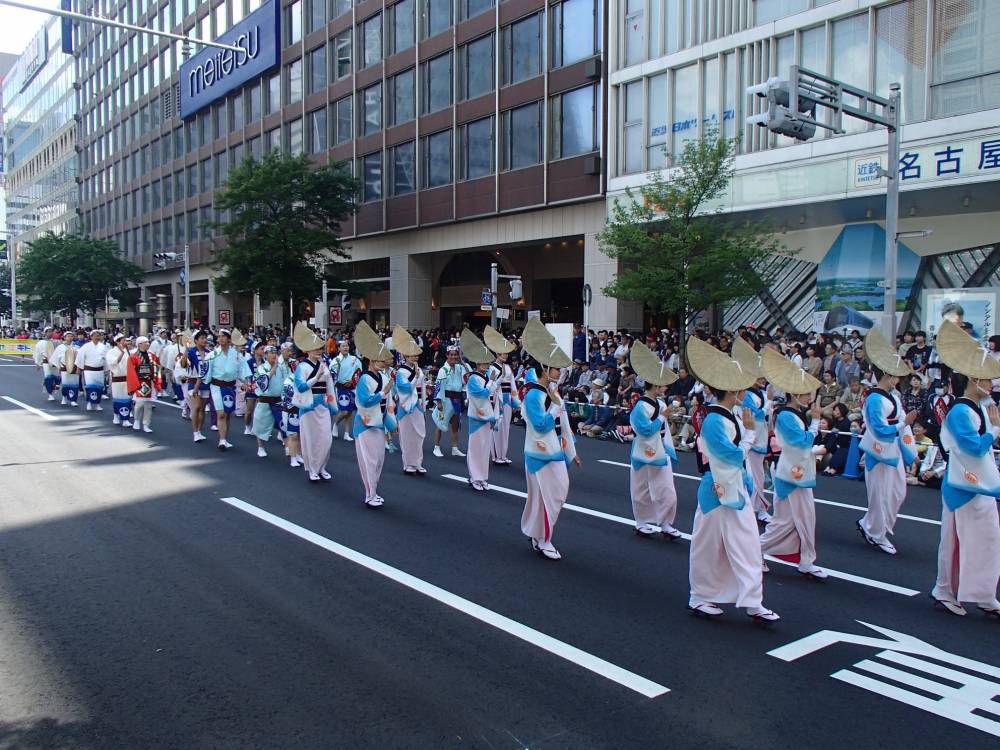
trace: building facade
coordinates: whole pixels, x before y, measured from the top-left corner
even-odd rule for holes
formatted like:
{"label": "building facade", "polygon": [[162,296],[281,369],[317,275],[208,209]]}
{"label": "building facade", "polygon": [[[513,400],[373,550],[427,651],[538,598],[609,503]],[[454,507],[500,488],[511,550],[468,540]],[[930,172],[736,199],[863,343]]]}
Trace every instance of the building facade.
{"label": "building facade", "polygon": [[2,78],[2,148],[3,162],[2,177],[6,212],[6,225],[1,227],[0,239],[7,238],[10,256],[15,262],[28,243],[49,230],[58,233],[71,231],[77,226],[78,184],[76,180],[75,119],[76,107],[73,58],[61,51],[59,28],[57,19],[48,19]]}
{"label": "building facade", "polygon": [[846,117],[844,135],[821,131],[805,144],[744,124],[745,118],[761,111],[762,101],[747,96],[745,88],[774,76],[787,77],[793,63],[886,97],[891,83],[901,84],[900,233],[898,292],[901,327],[934,329],[943,301],[960,301],[980,334],[997,332],[995,295],[1000,275],[1000,5],[989,0],[611,0],[609,46],[609,205],[625,198],[624,189],[643,185],[651,171],[672,166],[688,141],[713,128],[738,142],[734,181],[720,206],[734,220],[744,216],[769,219],[791,257],[776,258],[777,281],[769,292],[727,311],[724,322],[809,328],[864,327],[880,318],[884,257],[885,182],[877,167],[886,167],[886,130]]}
{"label": "building facade", "polygon": [[[524,279],[525,299],[514,303],[503,289],[499,299],[515,321],[537,308],[547,320],[581,320],[583,283],[595,289],[590,320],[605,327],[623,322],[635,310],[604,298],[599,291],[613,276],[615,265],[598,248],[596,237],[604,223],[606,186],[606,7],[598,0],[457,0],[292,0],[165,0],[111,0],[96,4],[122,21],[204,38],[263,45],[276,35],[278,49],[272,66],[241,81],[240,68],[263,60],[238,53],[234,61],[200,52],[184,67],[181,43],[154,40],[125,31],[79,26],[75,33],[81,119],[81,208],[84,225],[95,236],[116,239],[126,256],[147,268],[146,297],[161,295],[174,323],[183,320],[178,267],[157,268],[152,253],[190,249],[192,321],[249,325],[254,317],[253,296],[216,289],[210,264],[220,239],[201,226],[213,216],[213,190],[223,183],[231,166],[274,149],[309,153],[317,164],[346,162],[361,182],[357,213],[344,229],[352,257],[347,277],[368,282],[370,291],[351,308],[374,324],[399,323],[413,327],[452,325],[486,314],[479,307],[492,262]],[[280,320],[281,306],[261,312],[263,323]],[[84,0],[82,10],[94,9],[95,0]]]}

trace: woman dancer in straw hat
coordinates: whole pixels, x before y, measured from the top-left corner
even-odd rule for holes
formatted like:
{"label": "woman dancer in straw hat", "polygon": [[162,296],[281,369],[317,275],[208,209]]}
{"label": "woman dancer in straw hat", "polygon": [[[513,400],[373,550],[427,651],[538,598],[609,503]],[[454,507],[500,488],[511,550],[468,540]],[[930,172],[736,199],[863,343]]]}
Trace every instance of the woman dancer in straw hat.
{"label": "woman dancer in straw hat", "polygon": [[377,492],[385,457],[385,434],[396,430],[395,403],[387,398],[395,380],[388,369],[394,359],[393,353],[378,337],[365,321],[360,321],[355,333],[355,341],[359,355],[367,361],[365,370],[358,379],[355,392],[356,412],[353,428],[357,460],[365,492],[364,504],[371,508],[379,508],[386,502]]}
{"label": "woman dancer in straw hat", "polygon": [[500,386],[498,381],[490,379],[487,373],[493,356],[479,338],[469,329],[464,329],[461,336],[461,345],[464,356],[474,364],[475,368],[466,382],[466,397],[469,428],[468,444],[466,454],[469,477],[468,483],[475,491],[484,491],[489,489],[488,483],[491,451],[493,446],[493,428],[497,421],[497,416],[493,399],[494,392]]}
{"label": "woman dancer in straw hat", "polygon": [[905,466],[916,458],[915,442],[910,427],[918,415],[916,410],[905,415],[901,400],[894,390],[900,379],[912,374],[912,369],[896,352],[878,329],[872,328],[865,338],[865,353],[874,370],[879,385],[865,397],[863,405],[863,418],[866,430],[859,445],[865,456],[865,482],[868,499],[868,512],[855,523],[863,538],[871,545],[890,555],[896,555],[896,549],[890,540],[899,511],[906,497],[906,481]]}
{"label": "woman dancer in straw hat", "polygon": [[687,348],[687,360],[691,370],[699,380],[711,389],[718,401],[709,408],[698,440],[699,448],[707,460],[708,470],[703,476],[697,494],[697,504],[691,541],[689,570],[690,592],[688,608],[699,614],[712,617],[724,614],[719,603],[735,603],[757,622],[772,622],[780,619],[777,614],[763,606],[763,567],[756,520],[750,500],[751,482],[745,466],[746,456],[753,443],[753,418],[747,410],[742,413],[742,425],[733,414],[742,392],[755,381],[754,373],[748,373],[735,361],[700,339],[690,338]]}
{"label": "woman dancer in straw hat", "polygon": [[325,348],[325,341],[299,320],[292,334],[295,345],[306,354],[306,359],[299,363],[294,372],[296,396],[293,401],[299,412],[299,437],[304,465],[311,482],[328,481],[333,478],[326,468],[329,459],[332,443],[332,415],[337,412],[336,393],[333,378],[327,365],[321,356]]}
{"label": "woman dancer in straw hat", "polygon": [[426,429],[424,399],[425,383],[425,376],[418,364],[418,359],[422,351],[410,333],[397,324],[392,335],[394,347],[403,358],[403,362],[395,371],[394,388],[398,401],[398,407],[396,412],[404,473],[410,476],[425,476],[427,472],[423,465]]}
{"label": "woman dancer in straw hat", "polygon": [[1000,618],[1000,602],[997,597],[997,587],[1000,580],[1000,521],[996,501],[1000,496],[1000,475],[992,454],[992,444],[1000,435],[1000,412],[991,399],[991,382],[1000,376],[1000,364],[954,323],[946,320],[939,329],[936,346],[940,360],[952,370],[951,380],[954,392],[962,395],[948,412],[941,430],[941,445],[948,453],[948,464],[942,483],[943,507],[937,578],[931,597],[954,615],[966,615],[962,602],[972,602],[989,617]]}
{"label": "woman dancer in straw hat", "polygon": [[763,369],[769,381],[790,397],[788,405],[776,411],[775,436],[781,451],[775,471],[775,500],[773,517],[760,539],[762,553],[770,554],[797,564],[800,573],[812,579],[825,580],[829,575],[815,564],[816,555],[815,528],[816,519],[813,489],[816,484],[816,452],[825,449],[814,445],[822,412],[814,394],[821,384],[818,380],[772,349],[765,349],[763,356]]}
{"label": "woman dancer in straw hat", "polygon": [[507,363],[509,353],[515,348],[514,344],[503,337],[498,331],[487,325],[484,330],[483,340],[486,345],[495,355],[495,360],[490,366],[490,378],[499,383],[499,390],[493,395],[498,419],[492,433],[492,463],[499,465],[509,465],[513,462],[508,458],[509,436],[513,410],[520,407],[512,368]]}
{"label": "woman dancer in straw hat", "polygon": [[665,387],[676,381],[679,377],[649,349],[640,342],[635,342],[630,354],[631,367],[645,381],[645,392],[632,409],[629,419],[636,438],[631,443],[630,466],[630,493],[637,534],[641,536],[660,534],[669,539],[680,539],[681,533],[673,527],[677,506],[677,498],[672,469],[672,465],[677,459],[670,432],[667,428],[666,405],[661,397]]}

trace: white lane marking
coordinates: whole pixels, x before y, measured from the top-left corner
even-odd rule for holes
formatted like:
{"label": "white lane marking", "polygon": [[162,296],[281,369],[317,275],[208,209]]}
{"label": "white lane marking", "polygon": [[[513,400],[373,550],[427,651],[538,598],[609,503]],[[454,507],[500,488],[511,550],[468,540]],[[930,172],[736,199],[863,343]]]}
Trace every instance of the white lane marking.
{"label": "white lane marking", "polygon": [[669,692],[668,688],[493,611],[371,557],[365,555],[234,497],[219,498],[231,506],[317,546],[484,623],[540,648],[643,695],[648,698],[654,698]]}
{"label": "white lane marking", "polygon": [[34,367],[34,365],[30,364],[23,364],[17,363],[19,364],[0,364],[0,367]]}
{"label": "white lane marking", "polygon": [[[817,498],[813,498],[815,503],[864,512],[867,512],[867,507],[860,506]],[[941,522],[938,520],[904,514],[898,514],[898,518],[940,526]],[[630,464],[621,462],[603,459],[598,459],[598,462],[609,465],[630,468]],[[701,477],[674,472],[674,477],[697,481],[701,482]],[[773,490],[765,490],[766,494],[773,494]]]}
{"label": "white lane marking", "polygon": [[13,398],[5,395],[2,398],[6,401],[30,412],[48,421],[56,421],[60,418],[58,417],[47,413]]}
{"label": "white lane marking", "polygon": [[[824,566],[823,570],[827,572],[830,577],[840,579],[910,597],[915,596],[921,592],[909,588],[841,571],[831,569]],[[564,503],[563,508],[591,516],[634,527],[636,523],[631,519],[602,512],[568,503]],[[489,483],[490,490],[526,499],[526,493]],[[766,561],[797,568],[797,564],[776,558],[765,554]],[[450,474],[443,474],[444,478],[456,481],[467,482],[467,477]],[[691,535],[681,532],[681,538],[690,542]]]}

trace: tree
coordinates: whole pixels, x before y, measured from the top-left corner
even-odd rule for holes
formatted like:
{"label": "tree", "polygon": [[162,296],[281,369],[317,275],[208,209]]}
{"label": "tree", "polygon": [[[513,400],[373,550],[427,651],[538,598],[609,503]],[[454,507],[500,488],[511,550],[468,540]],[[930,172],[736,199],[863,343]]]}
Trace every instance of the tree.
{"label": "tree", "polygon": [[620,261],[620,270],[603,292],[611,297],[644,303],[655,313],[675,314],[681,323],[681,337],[696,314],[714,304],[726,304],[746,299],[768,287],[773,276],[763,261],[782,247],[766,222],[752,221],[734,222],[722,216],[718,202],[731,182],[736,142],[709,131],[703,138],[687,142],[676,168],[669,172],[659,171],[652,175],[648,184],[640,188],[638,199],[630,189],[627,203],[615,200],[611,221],[598,236],[605,254]]}
{"label": "tree", "polygon": [[325,265],[332,258],[349,258],[340,238],[342,222],[352,214],[358,183],[343,163],[315,168],[307,155],[294,156],[271,151],[260,162],[250,158],[230,173],[223,190],[215,195],[215,210],[230,212],[230,221],[211,224],[222,229],[227,245],[216,253],[216,264],[221,272],[215,285],[233,291],[256,291],[263,305],[290,297],[316,299],[320,295]]}
{"label": "tree", "polygon": [[37,311],[64,313],[75,319],[77,309],[94,314],[105,305],[107,296],[117,296],[133,285],[139,285],[146,275],[141,267],[120,257],[116,243],[74,234],[57,235],[50,232],[29,243],[27,251],[17,261],[17,291],[26,295],[28,299],[26,307]]}

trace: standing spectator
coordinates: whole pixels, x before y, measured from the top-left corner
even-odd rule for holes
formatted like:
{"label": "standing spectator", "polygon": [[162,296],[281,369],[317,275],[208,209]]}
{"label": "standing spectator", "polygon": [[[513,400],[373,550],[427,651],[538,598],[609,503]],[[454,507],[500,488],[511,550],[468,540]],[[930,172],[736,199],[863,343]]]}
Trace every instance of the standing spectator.
{"label": "standing spectator", "polygon": [[915,333],[915,343],[907,349],[904,358],[908,361],[915,372],[920,374],[923,380],[926,376],[927,366],[930,361],[932,349],[927,343],[926,338],[926,333],[921,330]]}
{"label": "standing spectator", "polygon": [[581,362],[586,359],[587,337],[581,326],[575,324],[573,330],[574,332],[572,344],[572,360]]}

